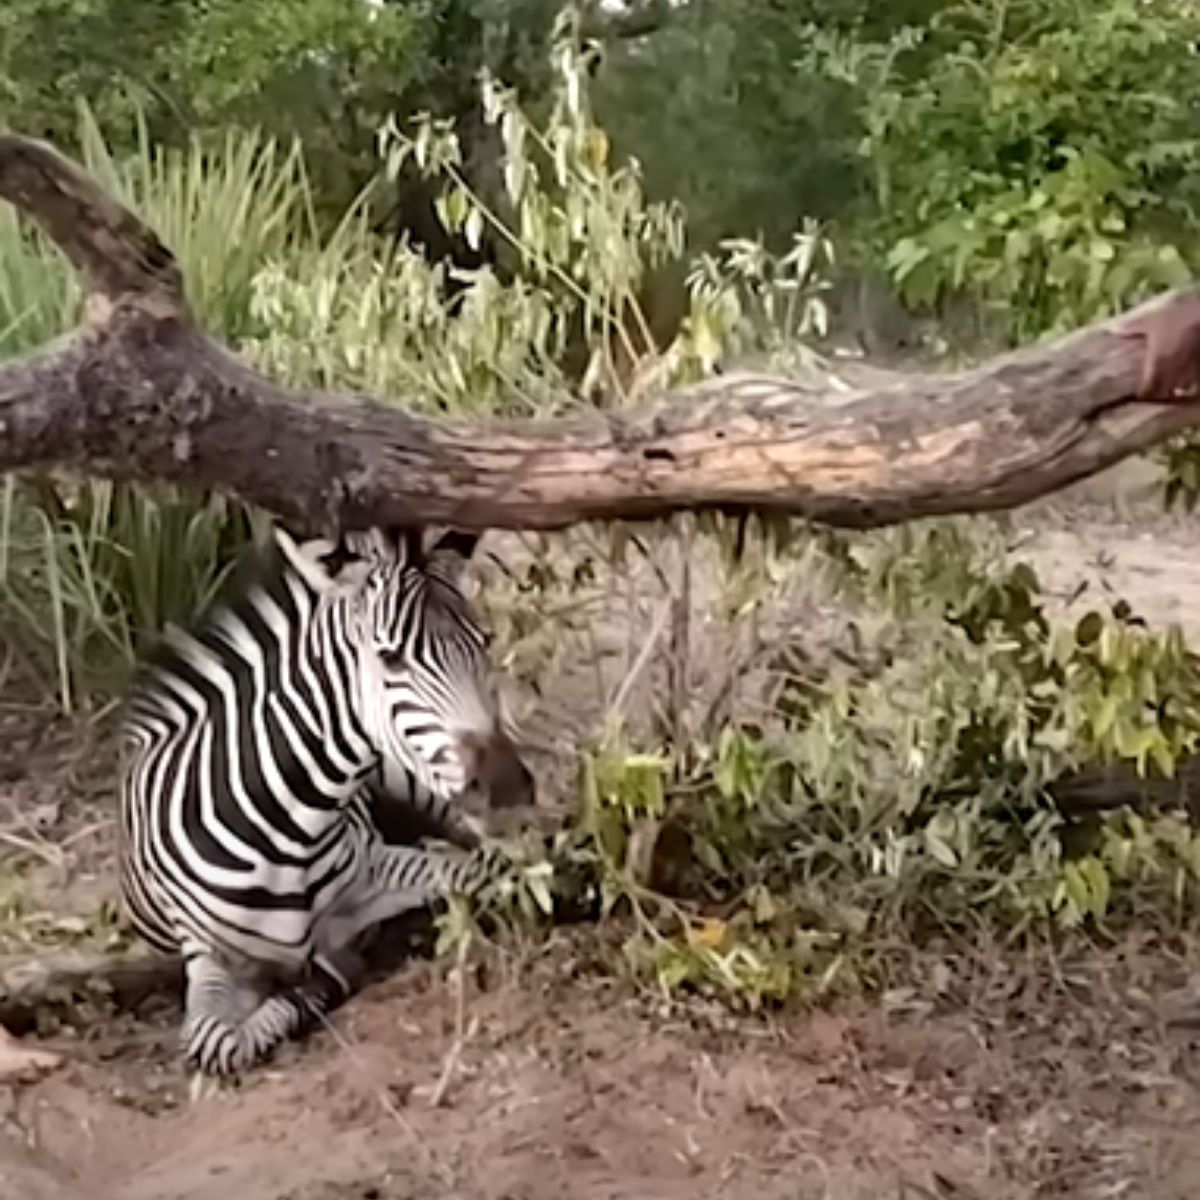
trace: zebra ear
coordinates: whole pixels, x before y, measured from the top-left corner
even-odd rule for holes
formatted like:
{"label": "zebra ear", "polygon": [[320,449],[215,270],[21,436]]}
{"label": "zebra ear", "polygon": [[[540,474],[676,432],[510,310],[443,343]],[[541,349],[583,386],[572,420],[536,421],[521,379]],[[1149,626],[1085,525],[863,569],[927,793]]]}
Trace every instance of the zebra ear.
{"label": "zebra ear", "polygon": [[471,558],[480,538],[480,533],[471,531],[460,531],[451,529],[442,534],[430,549],[430,555],[442,555],[455,556],[466,562]]}
{"label": "zebra ear", "polygon": [[438,573],[455,583],[470,560],[479,540],[479,533],[449,530],[440,536],[427,553],[427,565]]}
{"label": "zebra ear", "polygon": [[282,528],[276,527],[275,539],[287,563],[317,592],[326,593],[341,590],[352,590],[361,584],[366,567],[365,561],[343,539],[336,542],[323,538],[298,543]]}

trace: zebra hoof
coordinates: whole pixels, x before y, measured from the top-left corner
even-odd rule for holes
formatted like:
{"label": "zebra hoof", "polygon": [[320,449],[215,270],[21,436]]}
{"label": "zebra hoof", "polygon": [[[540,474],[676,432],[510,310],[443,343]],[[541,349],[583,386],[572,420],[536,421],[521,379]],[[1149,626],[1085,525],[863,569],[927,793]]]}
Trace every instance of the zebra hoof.
{"label": "zebra hoof", "polygon": [[189,1103],[194,1105],[228,1098],[238,1089],[238,1079],[234,1076],[222,1076],[194,1070],[189,1081]]}

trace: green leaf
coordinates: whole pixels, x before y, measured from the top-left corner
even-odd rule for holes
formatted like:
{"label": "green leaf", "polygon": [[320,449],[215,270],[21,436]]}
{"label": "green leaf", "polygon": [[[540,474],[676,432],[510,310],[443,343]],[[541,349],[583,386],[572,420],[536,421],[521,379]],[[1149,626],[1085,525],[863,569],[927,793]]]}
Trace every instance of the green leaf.
{"label": "green leaf", "polygon": [[478,207],[472,206],[466,217],[463,229],[465,239],[472,250],[478,250],[481,244],[484,225],[484,219]]}
{"label": "green leaf", "polygon": [[1102,741],[1112,728],[1115,722],[1120,705],[1116,697],[1112,693],[1104,696],[1097,711],[1092,718],[1092,732],[1097,741]]}
{"label": "green leaf", "polygon": [[938,835],[928,828],[925,832],[925,844],[934,859],[944,866],[951,868],[957,867],[959,861],[958,856],[954,849]]}

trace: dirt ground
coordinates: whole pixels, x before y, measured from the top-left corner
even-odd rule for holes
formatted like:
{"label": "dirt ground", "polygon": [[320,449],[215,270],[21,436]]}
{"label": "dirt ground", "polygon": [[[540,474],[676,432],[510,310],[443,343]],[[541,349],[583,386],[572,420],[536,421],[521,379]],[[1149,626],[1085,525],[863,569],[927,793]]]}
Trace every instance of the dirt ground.
{"label": "dirt ground", "polygon": [[[101,1022],[38,1041],[63,1056],[59,1069],[0,1090],[0,1200],[541,1200],[704,1200],[872,1200],[1193,1197],[1200,1186],[1200,1039],[1166,1023],[1200,984],[1200,947],[1128,942],[1067,961],[1026,963],[1006,954],[958,949],[928,958],[928,987],[835,1011],[740,1019],[702,1005],[670,1005],[602,975],[587,931],[564,932],[535,956],[491,961],[458,992],[444,969],[419,962],[367,990],[338,1013],[332,1027],[287,1052],[232,1093],[192,1103],[174,1053],[174,1007],[164,1002],[155,1018]],[[1200,641],[1200,537],[1194,522],[1129,512],[1127,479],[1113,504],[1111,482],[1013,518],[1024,547],[1063,602],[1092,603],[1110,587],[1155,621],[1180,621]],[[28,745],[29,721],[0,716],[0,858],[35,826],[45,838],[47,869],[61,871],[59,907],[86,910],[112,886],[104,868],[67,872],[72,847],[53,835],[70,805],[74,843],[104,837],[111,796],[103,747],[66,749],[50,735]]]}
{"label": "dirt ground", "polygon": [[915,996],[894,995],[888,1005],[795,1017],[775,1023],[660,1007],[598,980],[562,945],[513,977],[465,999],[466,1039],[437,1108],[432,1103],[455,1041],[451,988],[441,976],[422,966],[369,991],[339,1014],[336,1031],[293,1049],[233,1095],[189,1105],[172,1059],[169,1026],[144,1026],[67,1047],[68,1064],[36,1085],[10,1091],[0,1104],[0,1193],[15,1200],[84,1200],[84,1196],[154,1200],[423,1200],[430,1196],[494,1200],[735,1198],[873,1200],[883,1197],[1191,1197],[1200,1178],[1199,1101],[1189,1075],[1196,1051],[1161,1034],[1145,982],[1114,954],[1050,980],[997,963],[982,964],[970,1007],[932,1009]]}

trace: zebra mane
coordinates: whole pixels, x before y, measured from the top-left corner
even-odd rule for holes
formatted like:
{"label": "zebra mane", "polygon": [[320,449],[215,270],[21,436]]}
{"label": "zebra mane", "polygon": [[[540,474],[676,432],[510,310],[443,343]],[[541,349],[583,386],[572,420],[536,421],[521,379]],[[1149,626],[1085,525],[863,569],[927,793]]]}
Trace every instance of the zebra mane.
{"label": "zebra mane", "polygon": [[322,538],[299,541],[279,525],[272,525],[270,536],[253,538],[234,558],[217,587],[186,628],[171,621],[141,654],[133,683],[133,692],[164,668],[168,669],[203,633],[221,624],[222,619],[250,601],[257,592],[272,590],[287,573],[294,573],[316,592],[348,594],[361,587],[373,565],[389,563],[412,566],[449,589],[451,605],[455,596],[461,597],[458,586],[460,571],[474,550],[477,536],[448,530],[426,548],[420,531],[376,528],[348,531],[337,540]]}
{"label": "zebra mane", "polygon": [[227,567],[214,590],[185,627],[175,622],[167,622],[163,628],[141,652],[130,691],[134,693],[150,681],[163,669],[168,669],[196,640],[198,636],[220,624],[223,617],[235,611],[259,591],[269,590],[290,570],[295,569],[279,542],[280,528],[273,525],[270,537],[256,537],[241,548]]}

